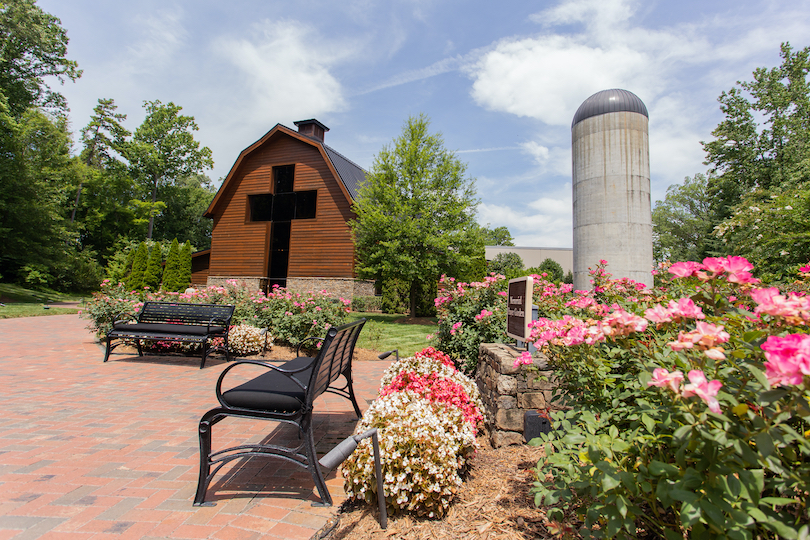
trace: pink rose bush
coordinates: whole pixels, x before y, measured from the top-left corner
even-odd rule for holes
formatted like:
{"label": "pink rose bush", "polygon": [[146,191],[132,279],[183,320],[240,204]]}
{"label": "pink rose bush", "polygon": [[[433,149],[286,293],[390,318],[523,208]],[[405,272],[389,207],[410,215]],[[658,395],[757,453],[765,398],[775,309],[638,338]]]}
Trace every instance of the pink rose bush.
{"label": "pink rose bush", "polygon": [[449,355],[458,366],[468,373],[473,373],[477,365],[479,345],[483,342],[497,342],[503,340],[506,314],[505,290],[508,284],[505,276],[498,274],[491,274],[479,282],[465,283],[442,275],[439,285],[439,295],[435,301],[439,323],[437,330],[432,336],[431,343]]}
{"label": "pink rose bush", "polygon": [[[558,431],[533,441],[551,446],[537,468],[541,481],[535,484],[535,502],[545,505],[549,520],[574,520],[584,532],[598,530],[601,537],[658,537],[799,538],[810,535],[810,327],[810,298],[799,292],[784,291],[761,283],[752,264],[742,257],[711,257],[703,260],[661,264],[655,271],[656,286],[649,289],[627,279],[613,280],[602,262],[592,270],[593,292],[566,291],[536,283],[534,301],[540,308],[540,318],[532,324],[531,341],[548,356],[562,383],[556,395],[571,409],[551,413]],[[517,358],[516,365],[533,363],[528,353]],[[800,272],[801,279],[810,279],[810,264]]]}
{"label": "pink rose bush", "polygon": [[[441,517],[446,513],[454,494],[462,482],[460,475],[477,446],[475,435],[483,424],[483,405],[475,383],[455,368],[449,356],[429,346],[412,357],[401,359],[390,366],[383,375],[379,396],[366,412],[354,432],[360,433],[375,427],[379,429],[381,454],[383,458],[384,494],[389,508],[432,518]],[[377,498],[372,445],[370,439],[365,439],[341,467],[346,492],[349,497],[373,503]]]}

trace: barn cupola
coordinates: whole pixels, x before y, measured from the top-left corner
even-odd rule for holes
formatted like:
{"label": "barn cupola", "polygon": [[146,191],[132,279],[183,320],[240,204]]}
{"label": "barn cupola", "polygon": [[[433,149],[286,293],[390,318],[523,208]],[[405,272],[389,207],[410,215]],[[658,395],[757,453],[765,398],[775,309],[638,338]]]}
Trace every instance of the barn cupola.
{"label": "barn cupola", "polygon": [[299,133],[322,142],[323,142],[325,133],[330,129],[316,119],[310,119],[308,120],[295,121],[294,123],[297,127]]}

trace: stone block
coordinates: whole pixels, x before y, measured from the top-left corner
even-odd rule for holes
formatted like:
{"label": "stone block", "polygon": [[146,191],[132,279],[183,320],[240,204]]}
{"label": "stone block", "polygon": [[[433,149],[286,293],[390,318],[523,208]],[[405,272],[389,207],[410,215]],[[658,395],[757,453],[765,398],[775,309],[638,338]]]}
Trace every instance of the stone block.
{"label": "stone block", "polygon": [[503,375],[498,378],[497,383],[497,393],[504,395],[517,395],[518,383],[515,377],[505,376]]}
{"label": "stone block", "polygon": [[544,394],[541,392],[527,392],[519,395],[519,407],[526,409],[546,409],[546,400]]}
{"label": "stone block", "polygon": [[517,409],[499,410],[495,413],[495,424],[499,429],[511,431],[518,431],[522,433],[524,421],[524,410],[515,408]]}
{"label": "stone block", "polygon": [[499,396],[496,402],[499,410],[506,410],[513,409],[517,407],[517,399],[512,396]]}
{"label": "stone block", "polygon": [[490,438],[493,447],[498,448],[505,446],[523,444],[525,439],[521,433],[506,431],[494,431]]}

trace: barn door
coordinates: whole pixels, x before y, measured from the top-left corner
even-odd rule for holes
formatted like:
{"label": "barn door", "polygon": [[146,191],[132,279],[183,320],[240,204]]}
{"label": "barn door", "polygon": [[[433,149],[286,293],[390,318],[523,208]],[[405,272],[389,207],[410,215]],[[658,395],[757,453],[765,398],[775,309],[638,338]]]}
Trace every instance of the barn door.
{"label": "barn door", "polygon": [[271,227],[271,238],[269,254],[269,279],[268,286],[272,290],[273,285],[277,285],[281,287],[286,287],[288,269],[291,227],[291,222],[277,222],[273,221]]}

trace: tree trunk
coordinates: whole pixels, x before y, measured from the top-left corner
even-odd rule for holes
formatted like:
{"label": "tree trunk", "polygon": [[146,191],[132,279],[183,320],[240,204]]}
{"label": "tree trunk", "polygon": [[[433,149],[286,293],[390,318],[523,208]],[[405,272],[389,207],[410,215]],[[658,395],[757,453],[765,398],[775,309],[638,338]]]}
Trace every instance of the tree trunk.
{"label": "tree trunk", "polygon": [[417,295],[419,289],[417,281],[412,281],[410,288],[410,317],[415,318],[416,316]]}

